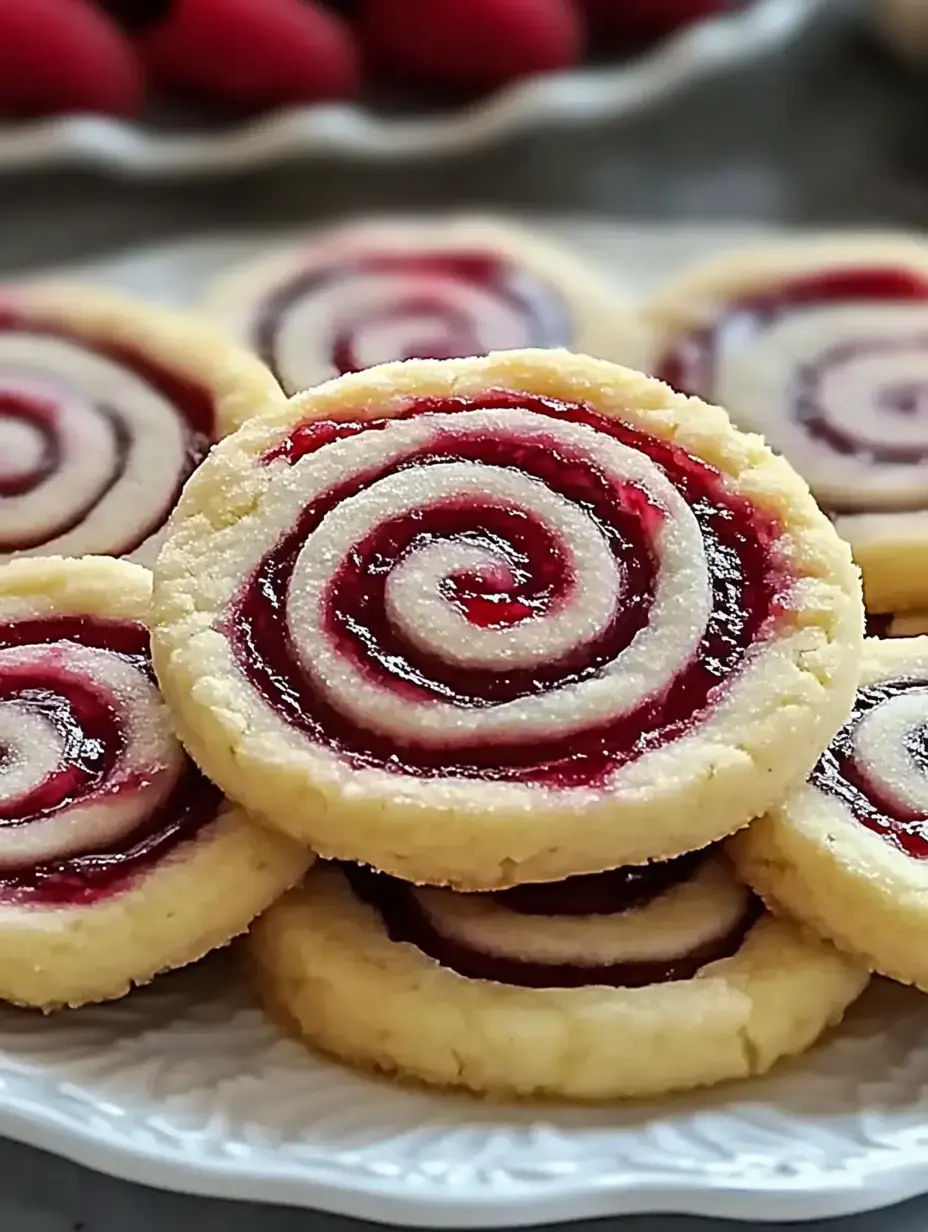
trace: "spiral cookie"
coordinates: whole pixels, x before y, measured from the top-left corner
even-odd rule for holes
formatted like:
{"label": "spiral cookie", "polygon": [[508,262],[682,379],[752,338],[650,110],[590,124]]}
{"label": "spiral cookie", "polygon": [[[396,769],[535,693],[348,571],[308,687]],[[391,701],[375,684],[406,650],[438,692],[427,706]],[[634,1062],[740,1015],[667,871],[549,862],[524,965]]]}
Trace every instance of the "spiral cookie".
{"label": "spiral cookie", "polygon": [[253,917],[300,877],[311,858],[288,839],[254,825],[193,767],[173,733],[151,671],[145,620],[150,600],[150,575],[127,562],[92,557],[12,562],[0,572],[0,997],[45,1009],[116,997],[165,969],[186,964],[246,929]]}
{"label": "spiral cookie", "polygon": [[192,754],[226,792],[329,857],[356,859],[412,880],[488,889],[676,855],[736,830],[804,776],[845,715],[856,681],[862,617],[857,580],[847,551],[793,472],[757,441],[734,432],[722,411],[675,395],[660,383],[605,362],[541,350],[454,361],[408,361],[341,378],[255,421],[216,448],[186,490],[156,571],[153,642],[157,671]]}
{"label": "spiral cookie", "polygon": [[868,238],[786,241],[756,252],[734,254],[682,277],[657,300],[650,314],[660,340],[651,368],[675,387],[726,405],[737,426],[760,433],[804,475],[818,501],[834,518],[839,533],[848,540],[863,571],[867,608],[881,613],[928,604],[928,245],[910,239]]}
{"label": "spiral cookie", "polygon": [[863,958],[878,972],[928,990],[928,643],[926,636],[867,642],[861,684],[851,716],[802,788],[732,843],[732,853],[745,877],[774,909],[783,909],[847,951]]}
{"label": "spiral cookie", "polygon": [[272,377],[253,356],[221,339],[208,325],[107,292],[75,287],[35,285],[0,289],[0,563],[16,556],[108,554],[150,563],[157,551],[158,533],[176,501],[182,485],[216,439],[238,426],[245,410],[282,397]]}
{"label": "spiral cookie", "polygon": [[496,1094],[594,1099],[653,1095],[763,1072],[780,1057],[806,1049],[867,984],[866,971],[826,945],[802,939],[792,926],[767,917],[717,854],[700,854],[669,863],[486,894],[462,894],[445,888],[417,888],[387,876],[344,866],[316,866],[304,885],[278,902],[250,933],[249,952],[256,983],[272,1014],[327,1052],[354,1063],[431,1083]]}
{"label": "spiral cookie", "polygon": [[260,260],[220,279],[207,298],[206,309],[261,357],[289,394],[307,389],[331,378],[394,360],[413,358],[452,358],[527,347],[563,347],[639,365],[644,355],[640,324],[610,286],[571,255],[522,231],[480,219],[463,217],[442,219],[370,220],[327,230],[297,248]]}

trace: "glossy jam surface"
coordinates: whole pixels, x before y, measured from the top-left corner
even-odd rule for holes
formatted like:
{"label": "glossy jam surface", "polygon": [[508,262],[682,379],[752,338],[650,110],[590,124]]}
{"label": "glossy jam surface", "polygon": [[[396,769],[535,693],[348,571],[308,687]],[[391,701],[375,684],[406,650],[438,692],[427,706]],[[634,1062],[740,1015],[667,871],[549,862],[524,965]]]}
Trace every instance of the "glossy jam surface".
{"label": "glossy jam surface", "polygon": [[[141,380],[173,407],[182,426],[185,442],[184,457],[170,503],[148,524],[135,528],[109,552],[113,555],[129,555],[163,524],[187,479],[205,457],[217,433],[214,399],[209,391],[131,347],[106,343],[33,318],[10,307],[0,307],[0,340],[19,333],[34,338],[59,339],[112,362]],[[30,434],[41,444],[29,469],[5,469],[4,459],[0,458],[0,498],[34,495],[63,467],[60,414],[52,393],[38,393],[26,384],[21,390],[16,388],[18,365],[8,374],[0,359],[0,422]],[[124,478],[128,460],[135,447],[132,409],[100,403],[95,409],[108,424],[113,439],[112,464],[109,473],[53,529],[55,539],[76,528]],[[0,525],[0,554],[39,547],[48,539],[48,532],[37,531],[33,538],[19,531],[15,537],[5,536]],[[35,374],[54,378],[58,375],[52,370]],[[159,457],[151,456],[150,466],[159,466]],[[62,375],[62,388],[68,389],[68,376]]]}
{"label": "glossy jam surface", "polygon": [[[723,936],[669,960],[624,962],[597,966],[563,963],[553,964],[525,961],[473,948],[460,939],[452,939],[438,932],[406,883],[387,875],[355,866],[341,866],[356,896],[379,912],[392,942],[411,943],[437,962],[467,978],[531,988],[575,988],[589,986],[627,988],[690,979],[706,964],[734,955],[762,911],[753,898],[739,922]],[[524,914],[576,916],[619,914],[645,905],[691,876],[705,855],[698,853],[645,869],[620,869],[546,885],[530,885],[487,895]]]}
{"label": "glossy jam surface", "polygon": [[360,340],[383,328],[397,336],[399,323],[407,322],[408,332],[401,342],[394,338],[394,352],[377,355],[379,361],[419,358],[451,358],[485,354],[501,341],[485,334],[485,327],[473,316],[474,307],[460,296],[460,289],[475,291],[495,302],[509,318],[519,323],[523,346],[552,347],[567,345],[571,335],[565,307],[553,287],[498,255],[480,252],[406,252],[347,256],[329,265],[300,273],[275,292],[263,305],[255,325],[255,349],[274,374],[284,383],[278,356],[278,334],[287,316],[300,302],[338,293],[340,287],[355,279],[394,280],[396,290],[388,302],[366,302],[362,294],[351,312],[335,301],[328,319],[333,328],[325,363],[341,375],[368,367],[360,353]]}
{"label": "glossy jam surface", "polygon": [[928,817],[899,806],[877,787],[859,764],[855,754],[855,736],[861,721],[879,705],[901,694],[914,691],[924,695],[926,723],[907,735],[907,749],[914,765],[922,775],[928,773],[928,684],[924,680],[902,679],[863,687],[858,692],[851,718],[838,734],[809,777],[812,785],[841,800],[860,824],[878,834],[907,855],[918,860],[928,859]]}
{"label": "glossy jam surface", "polygon": [[[20,868],[0,867],[0,902],[40,906],[85,906],[125,890],[140,875],[215,818],[223,797],[188,760],[169,794],[141,825],[108,849],[77,854]],[[24,827],[48,817],[73,803],[107,797],[107,780],[124,737],[104,691],[97,692],[92,681],[77,681],[68,673],[16,671],[0,669],[0,704],[21,702],[45,715],[62,737],[68,755],[42,786],[21,800],[15,812],[0,806],[0,846],[6,827]],[[151,676],[148,631],[141,625],[77,615],[0,624],[0,647],[59,645],[66,660],[68,644],[102,648],[127,660]],[[137,784],[122,778],[119,790],[132,791]]]}
{"label": "glossy jam surface", "polygon": [[[697,723],[757,642],[772,634],[786,607],[792,582],[778,551],[779,527],[772,518],[729,489],[721,473],[669,442],[644,434],[589,407],[536,396],[496,392],[475,400],[419,400],[407,406],[404,417],[461,414],[443,449],[441,434],[425,451],[411,451],[390,469],[424,468],[450,458],[518,469],[583,509],[606,537],[622,581],[622,598],[606,631],[566,658],[533,669],[487,673],[437,661],[408,644],[385,616],[385,581],[410,552],[441,539],[505,546],[510,564],[504,586],[490,578],[459,576],[447,582],[447,597],[476,625],[501,629],[518,623],[538,608],[555,609],[573,583],[559,560],[557,545],[536,520],[482,498],[449,501],[382,523],[350,552],[334,573],[326,599],[327,634],[342,656],[399,701],[443,698],[466,710],[546,693],[590,679],[625,649],[650,618],[657,565],[649,541],[665,513],[637,483],[615,484],[584,457],[567,456],[536,436],[522,444],[468,434],[466,411],[513,407],[589,426],[649,456],[688,503],[702,535],[711,579],[711,610],[699,650],[664,692],[650,696],[617,719],[563,738],[519,743],[483,739],[452,749],[401,744],[360,726],[334,708],[300,669],[285,630],[287,596],[298,553],[331,509],[376,482],[381,473],[358,476],[307,504],[292,531],[283,536],[242,590],[225,629],[244,673],[273,710],[315,742],[331,748],[356,767],[375,766],[400,774],[501,779],[567,787],[597,784],[623,763],[679,737]],[[391,420],[365,423],[318,423],[301,427],[264,459],[266,464],[294,463],[335,440],[386,428]]]}

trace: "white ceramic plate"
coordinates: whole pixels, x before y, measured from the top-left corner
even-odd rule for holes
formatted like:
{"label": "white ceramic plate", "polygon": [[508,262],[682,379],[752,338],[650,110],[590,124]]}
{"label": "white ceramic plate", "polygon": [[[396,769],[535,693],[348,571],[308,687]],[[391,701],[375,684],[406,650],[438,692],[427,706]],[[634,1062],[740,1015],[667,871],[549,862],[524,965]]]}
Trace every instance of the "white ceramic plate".
{"label": "white ceramic plate", "polygon": [[775,51],[794,38],[825,0],[758,0],[743,12],[705,22],[667,40],[661,47],[634,63],[549,76],[513,85],[466,109],[424,118],[391,118],[354,104],[290,108],[223,131],[179,131],[101,118],[74,116],[0,126],[0,172],[61,166],[93,166],[136,177],[199,176],[259,168],[295,156],[342,154],[376,161],[469,150],[535,127],[578,125],[632,114],[699,76]]}
{"label": "white ceramic plate", "polygon": [[[404,1088],[355,1074],[284,1039],[252,1003],[228,954],[198,968],[167,978],[117,1004],[43,1018],[0,1007],[0,1132],[125,1178],[195,1193],[297,1204],[375,1220],[428,1227],[505,1226],[637,1212],[680,1212],[751,1219],[805,1219],[874,1209],[928,1190],[928,998],[886,983],[874,986],[838,1032],[807,1056],[758,1080],[672,1100],[604,1108],[498,1105]],[[555,228],[619,277],[642,288],[683,260],[751,233],[649,229],[573,224]],[[120,256],[80,272],[176,304],[191,299],[209,272],[268,243],[241,237],[188,243]]]}

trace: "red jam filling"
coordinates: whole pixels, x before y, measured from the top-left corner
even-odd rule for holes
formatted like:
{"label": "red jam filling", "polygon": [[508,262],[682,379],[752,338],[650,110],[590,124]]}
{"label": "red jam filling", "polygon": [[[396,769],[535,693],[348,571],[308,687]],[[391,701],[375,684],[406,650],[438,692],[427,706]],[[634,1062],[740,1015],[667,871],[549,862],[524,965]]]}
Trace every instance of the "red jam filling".
{"label": "red jam filling", "polygon": [[[729,353],[742,341],[754,337],[794,311],[824,304],[853,304],[906,303],[928,301],[928,280],[905,269],[875,267],[835,270],[786,281],[769,291],[731,301],[708,326],[680,335],[670,346],[655,370],[661,378],[679,390],[713,400],[716,383],[716,366],[723,354]],[[810,436],[824,441],[839,454],[864,456],[880,464],[912,465],[928,460],[928,448],[875,443],[871,440],[859,440],[833,422],[820,400],[824,382],[840,367],[870,356],[928,350],[928,336],[906,336],[895,339],[859,337],[828,349],[794,375],[792,404],[783,409],[788,416],[803,424]],[[909,381],[898,381],[873,391],[880,408],[888,415],[912,416],[923,412],[928,404],[928,386]]]}
{"label": "red jam filling", "polygon": [[903,679],[862,687],[858,692],[851,716],[822,757],[810,777],[811,785],[836,797],[845,804],[859,823],[882,837],[908,856],[921,860],[928,858],[928,818],[899,808],[892,800],[884,797],[855,760],[855,732],[864,716],[877,706],[900,693],[916,690],[925,695],[926,723],[914,729],[907,736],[907,751],[920,772],[928,775],[928,684],[923,680]]}
{"label": "red jam filling", "polygon": [[[729,932],[683,954],[664,960],[633,961],[597,966],[565,963],[551,964],[522,960],[473,948],[463,940],[442,935],[419,904],[410,885],[388,875],[356,866],[342,865],[342,869],[355,895],[378,912],[392,942],[413,944],[431,959],[467,978],[531,988],[570,988],[600,986],[629,988],[689,979],[707,964],[734,955],[761,914],[760,904],[752,898],[741,918]],[[619,914],[646,905],[663,893],[690,878],[709,853],[699,852],[647,867],[619,869],[543,885],[528,885],[477,897],[489,897],[522,914],[578,916]]]}
{"label": "red jam filling", "polygon": [[[771,633],[786,604],[792,581],[777,552],[778,524],[745,499],[730,491],[721,473],[669,442],[650,436],[591,408],[536,396],[496,392],[478,399],[416,400],[404,416],[464,412],[489,407],[511,407],[590,426],[650,456],[685,498],[701,528],[711,576],[712,610],[697,656],[682,665],[670,689],[645,699],[621,717],[570,736],[522,743],[481,740],[451,749],[407,745],[362,728],[336,709],[300,667],[285,626],[288,590],[299,550],[331,509],[392,471],[463,458],[518,468],[579,505],[596,521],[612,550],[622,581],[623,602],[606,632],[568,658],[536,669],[494,673],[464,670],[421,653],[386,618],[385,579],[408,552],[437,539],[453,538],[488,546],[511,560],[506,580],[458,578],[449,582],[453,598],[475,623],[503,626],[563,601],[573,583],[547,533],[533,519],[484,499],[478,490],[467,500],[447,501],[383,523],[337,567],[327,595],[327,631],[338,651],[399,700],[443,698],[467,709],[538,694],[591,678],[620,654],[649,619],[657,571],[650,537],[666,513],[635,483],[616,484],[584,457],[565,454],[554,439],[499,442],[468,431],[466,414],[453,429],[444,425],[429,444],[378,472],[359,475],[308,504],[294,528],[267,555],[237,598],[226,630],[242,670],[276,714],[356,767],[378,767],[400,774],[494,779],[568,787],[597,784],[621,765],[686,733],[697,723],[758,641]],[[318,423],[298,428],[265,459],[294,463],[337,438],[387,427],[387,420],[365,423]]]}
{"label": "red jam filling", "polygon": [[[473,287],[499,301],[526,328],[523,345],[547,348],[568,345],[571,335],[565,306],[552,286],[501,257],[490,253],[430,252],[349,256],[329,266],[300,273],[275,292],[264,304],[255,325],[255,350],[283,385],[278,352],[279,332],[290,311],[303,299],[325,294],[349,278],[380,277],[398,279],[397,294],[388,305],[362,305],[354,319],[343,321],[336,316],[331,353],[325,357],[339,375],[363,369],[357,341],[370,331],[405,320],[424,332],[418,337],[413,332],[394,359],[451,358],[483,354],[493,348],[493,340],[482,337],[479,323],[458,302],[457,287]],[[407,278],[412,285],[404,292],[401,280]]]}
{"label": "red jam filling", "polygon": [[[0,868],[0,902],[40,906],[85,906],[128,889],[136,879],[215,818],[223,798],[217,789],[189,761],[172,792],[141,826],[108,849],[74,855],[22,868]],[[85,687],[49,669],[40,674],[6,670],[0,673],[0,702],[12,699],[41,714],[61,732],[68,751],[65,764],[24,800],[18,800],[15,816],[0,806],[0,845],[5,828],[32,824],[78,801],[107,795],[107,779],[122,745],[122,736],[109,701],[88,682]],[[140,624],[70,616],[0,624],[0,647],[74,642],[120,655],[151,675],[148,631]],[[123,780],[119,790],[130,791],[141,785]]]}
{"label": "red jam filling", "polygon": [[[157,521],[133,533],[132,538],[113,546],[111,555],[129,555],[164,524],[187,479],[205,457],[216,434],[214,398],[209,391],[129,346],[105,343],[31,317],[10,307],[0,308],[0,334],[20,333],[62,339],[107,359],[133,373],[175,407],[186,437],[186,463],[178,477],[171,504],[165,508]],[[59,469],[62,460],[60,443],[55,430],[56,408],[50,401],[31,393],[2,388],[0,395],[0,418],[17,421],[30,427],[42,440],[42,448],[31,471],[4,475],[0,460],[0,497],[23,496],[39,488]],[[132,417],[120,413],[120,408],[101,405],[97,409],[111,424],[115,444],[113,468],[101,486],[82,507],[73,511],[67,522],[55,527],[53,537],[57,538],[78,526],[121,479],[134,444]],[[0,529],[0,552],[9,553],[41,546],[48,538],[6,538]]]}

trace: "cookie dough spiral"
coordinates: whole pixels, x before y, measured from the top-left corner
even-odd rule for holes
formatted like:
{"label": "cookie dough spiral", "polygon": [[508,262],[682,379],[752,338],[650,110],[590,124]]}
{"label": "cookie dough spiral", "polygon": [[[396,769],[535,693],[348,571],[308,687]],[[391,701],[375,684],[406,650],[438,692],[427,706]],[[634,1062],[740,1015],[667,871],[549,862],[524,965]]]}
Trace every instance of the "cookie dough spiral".
{"label": "cookie dough spiral", "polygon": [[928,989],[928,726],[928,636],[914,635],[866,641],[861,666],[861,681],[851,714],[815,767],[807,783],[728,844],[741,874],[774,910],[785,912],[865,961],[873,971]]}
{"label": "cookie dough spiral", "polygon": [[294,275],[261,305],[254,324],[255,349],[288,392],[295,392],[328,377],[360,370],[395,359],[456,357],[527,346],[559,346],[568,340],[569,330],[565,309],[553,287],[501,255],[477,249],[469,251],[344,254],[328,263]]}
{"label": "cookie dough spiral", "polygon": [[[662,849],[653,826],[667,833],[667,784],[692,777],[702,786],[735,724],[744,742],[741,707],[766,714],[763,656],[805,621],[798,596],[806,587],[778,514],[737,490],[716,468],[654,426],[661,416],[624,410],[625,390],[672,398],[668,389],[606,364],[533,350],[475,360],[397,364],[340,379],[217,451],[190,489],[155,576],[155,662],[196,758],[234,795],[311,839],[314,850],[428,880],[488,889],[512,879],[514,852],[562,814],[602,818],[605,855],[571,856],[552,833],[542,864],[569,873],[672,854],[701,845],[688,828]],[[507,855],[473,881],[465,881],[467,856],[445,819],[451,813],[474,820],[483,842],[499,836]],[[305,779],[297,798],[259,768],[275,746],[274,765]],[[363,813],[375,827],[406,817],[407,840],[372,841]],[[625,792],[649,813],[624,829],[614,823]],[[233,728],[256,736],[254,765],[245,751],[223,753]],[[439,864],[416,864],[425,834],[446,849]],[[729,796],[698,837],[711,842],[735,803]],[[590,399],[589,370],[611,385],[605,411]],[[518,387],[517,373],[536,367],[551,393]],[[202,601],[191,596],[205,562],[211,581]],[[822,682],[790,684],[790,703]],[[831,544],[832,532],[809,501],[809,514]],[[354,818],[333,831],[342,808]]]}
{"label": "cookie dough spiral", "polygon": [[[860,687],[851,719],[837,735],[810,778],[810,786],[840,802],[851,818],[882,835],[901,850],[920,859],[928,856],[928,761],[925,750],[928,739],[928,676],[917,673]],[[913,647],[924,641],[916,637]]]}
{"label": "cookie dough spiral", "polygon": [[37,286],[5,289],[0,296],[0,563],[21,556],[107,554],[150,563],[157,551],[159,534],[185,482],[218,437],[238,423],[237,406],[242,394],[271,402],[282,397],[272,377],[253,357],[224,341],[207,326],[112,293],[68,287]]}
{"label": "cookie dough spiral", "polygon": [[820,272],[787,281],[767,292],[734,300],[700,340],[680,339],[660,363],[661,375],[680,388],[704,391],[733,411],[741,425],[760,432],[800,470],[821,502],[838,514],[922,507],[928,478],[928,283],[900,270],[869,268]]}
{"label": "cookie dough spiral", "polygon": [[[114,847],[159,815],[171,826],[189,802],[176,809],[182,780],[195,775],[170,727],[168,716],[147,666],[147,631],[129,625],[99,632],[110,639],[109,645],[82,644],[69,638],[86,636],[86,631],[52,619],[0,625],[0,746],[4,750],[0,777],[0,869],[14,869]],[[196,795],[215,812],[220,796],[201,784]]]}
{"label": "cookie dough spiral", "polygon": [[190,962],[245,929],[255,915],[301,876],[312,857],[282,836],[260,829],[196,768],[179,743],[154,680],[145,620],[150,600],[150,575],[137,565],[100,557],[18,560],[0,568],[0,997],[49,1009],[116,997],[162,970]]}
{"label": "cookie dough spiral", "polygon": [[569,251],[519,228],[469,216],[444,217],[360,219],[312,234],[293,248],[255,259],[221,276],[205,296],[204,309],[259,355],[291,395],[334,377],[391,361],[418,358],[452,358],[527,347],[563,348],[642,363],[646,344],[640,319],[620,292]]}
{"label": "cookie dough spiral", "polygon": [[413,944],[434,960],[464,976],[524,987],[637,987],[690,978],[706,964],[734,954],[760,913],[757,903],[716,854],[695,853],[663,863],[572,878],[562,882],[521,886],[491,894],[462,894],[446,888],[418,887],[357,866],[342,868],[357,898],[375,908],[392,940]]}
{"label": "cookie dough spiral", "polygon": [[923,607],[928,600],[926,544],[928,540],[928,246],[901,236],[850,237],[779,241],[759,250],[724,255],[683,274],[654,299],[647,314],[655,333],[651,368],[676,388],[715,400],[727,407],[739,428],[758,432],[801,473],[852,549],[862,570],[868,611],[889,612]]}
{"label": "cookie dough spiral", "polygon": [[[456,772],[532,781],[597,778],[612,760],[610,746],[631,744],[622,726],[661,728],[644,716],[686,670],[708,632],[714,602],[705,540],[695,512],[647,455],[540,402],[531,409],[490,396],[487,410],[449,405],[330,443],[316,465],[296,459],[296,451],[316,452],[312,428],[297,441],[288,459],[303,481],[288,485],[277,523],[283,530],[261,560],[260,579],[241,595],[233,636],[243,671],[262,671],[259,684],[271,706],[286,707],[279,680],[301,695],[300,709],[285,714],[321,744],[337,739],[363,761],[385,764],[391,757],[415,773]],[[278,587],[291,655],[286,663],[260,627],[269,587]],[[569,770],[570,745],[594,734],[602,753],[589,749],[581,769]],[[756,624],[756,613],[741,613],[742,623]],[[634,752],[625,747],[615,750],[620,761]]]}

